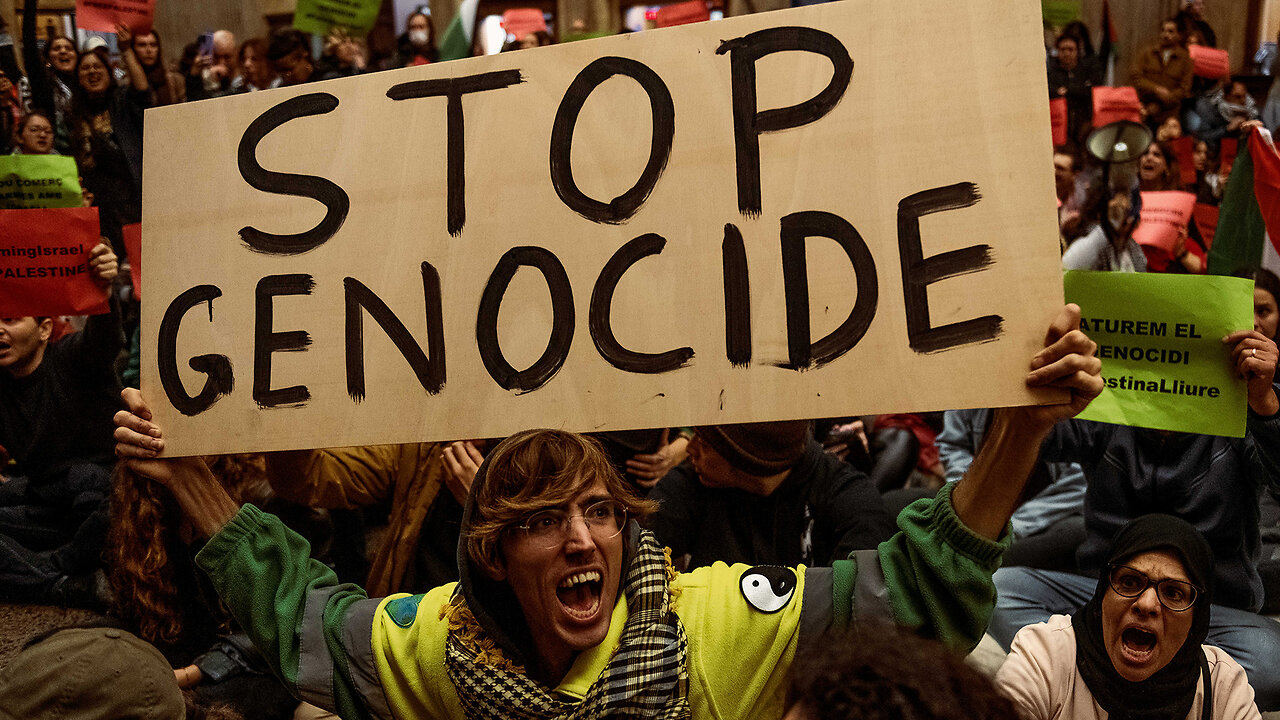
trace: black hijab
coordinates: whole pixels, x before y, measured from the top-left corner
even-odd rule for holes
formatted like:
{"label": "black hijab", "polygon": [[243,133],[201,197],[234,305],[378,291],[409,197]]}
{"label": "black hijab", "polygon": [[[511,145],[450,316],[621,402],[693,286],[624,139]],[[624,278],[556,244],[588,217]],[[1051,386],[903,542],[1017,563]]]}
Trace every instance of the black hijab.
{"label": "black hijab", "polygon": [[1182,646],[1168,664],[1143,681],[1131,682],[1120,676],[1114,668],[1103,640],[1102,601],[1109,588],[1109,567],[1103,569],[1094,597],[1071,618],[1077,642],[1076,665],[1089,690],[1102,708],[1113,720],[1181,720],[1187,716],[1193,704],[1204,662],[1201,646],[1207,636],[1212,598],[1213,556],[1208,543],[1191,524],[1170,515],[1148,514],[1131,521],[1116,534],[1108,554],[1108,565],[1120,563],[1138,554],[1154,550],[1169,550],[1178,555],[1190,580],[1199,590],[1192,612],[1192,625]]}

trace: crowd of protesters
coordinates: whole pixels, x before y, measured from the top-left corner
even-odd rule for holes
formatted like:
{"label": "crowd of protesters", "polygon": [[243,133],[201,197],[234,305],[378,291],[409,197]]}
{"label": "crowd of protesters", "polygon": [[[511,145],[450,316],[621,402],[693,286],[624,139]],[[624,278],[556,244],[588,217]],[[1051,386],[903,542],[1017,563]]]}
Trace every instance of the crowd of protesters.
{"label": "crowd of protesters", "polygon": [[[1247,435],[1233,439],[1101,424],[1072,418],[1100,389],[1097,361],[1070,308],[1057,321],[1028,381],[1071,389],[1074,401],[1057,409],[983,409],[575,435],[536,431],[503,438],[162,460],[164,429],[153,425],[137,387],[138,305],[123,267],[123,227],[140,221],[144,109],[440,61],[431,15],[412,12],[393,57],[371,59],[363,39],[335,29],[320,42],[290,27],[241,41],[226,29],[200,35],[169,57],[157,33],[117,28],[117,57],[102,44],[22,32],[26,74],[0,63],[0,153],[71,155],[102,228],[89,265],[111,310],[88,318],[0,318],[0,601],[99,609],[104,623],[35,640],[0,676],[0,716],[21,700],[29,718],[67,700],[115,713],[122,696],[178,716],[233,718],[354,717],[456,716],[603,717],[622,710],[662,717],[962,717],[1253,716],[1280,707],[1280,624],[1257,613],[1280,608],[1280,550],[1264,542],[1280,533],[1280,402],[1274,388],[1280,278],[1256,266],[1237,269],[1255,281],[1255,324],[1224,339],[1249,398]],[[1241,79],[1196,77],[1187,45],[1215,45],[1200,2],[1188,2],[1110,82],[1137,90],[1138,118],[1154,136],[1128,187],[1105,186],[1101,164],[1086,149],[1093,124],[1092,89],[1108,84],[1088,28],[1073,22],[1046,49],[1048,96],[1067,100],[1066,142],[1053,150],[1063,267],[1103,271],[1206,273],[1209,239],[1191,222],[1170,250],[1134,242],[1144,191],[1184,190],[1206,205],[1220,205],[1236,149],[1258,128],[1280,126],[1280,90],[1259,104]],[[955,661],[987,632],[1012,655],[994,683]],[[554,573],[554,548],[583,567],[544,589],[537,572]],[[872,624],[875,616],[951,647],[947,650]],[[57,673],[57,662],[102,656],[87,673]],[[511,51],[552,42],[544,31],[508,40]]]}

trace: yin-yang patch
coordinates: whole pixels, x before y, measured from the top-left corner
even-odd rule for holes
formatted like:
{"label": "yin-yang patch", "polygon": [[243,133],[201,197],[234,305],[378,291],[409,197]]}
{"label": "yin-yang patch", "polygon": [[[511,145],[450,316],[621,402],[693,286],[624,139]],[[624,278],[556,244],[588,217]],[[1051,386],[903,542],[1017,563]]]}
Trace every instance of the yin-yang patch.
{"label": "yin-yang patch", "polygon": [[744,599],[755,609],[764,613],[774,613],[786,607],[794,594],[797,584],[795,573],[790,568],[778,566],[756,566],[745,571],[741,577],[740,588]]}

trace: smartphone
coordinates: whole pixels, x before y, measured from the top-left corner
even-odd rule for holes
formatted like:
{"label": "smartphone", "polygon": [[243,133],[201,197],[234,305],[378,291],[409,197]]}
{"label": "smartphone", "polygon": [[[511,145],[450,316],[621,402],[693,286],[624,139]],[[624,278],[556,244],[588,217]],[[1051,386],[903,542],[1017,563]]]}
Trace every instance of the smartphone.
{"label": "smartphone", "polygon": [[213,52],[213,31],[207,30],[200,35],[197,45],[197,56],[211,56]]}

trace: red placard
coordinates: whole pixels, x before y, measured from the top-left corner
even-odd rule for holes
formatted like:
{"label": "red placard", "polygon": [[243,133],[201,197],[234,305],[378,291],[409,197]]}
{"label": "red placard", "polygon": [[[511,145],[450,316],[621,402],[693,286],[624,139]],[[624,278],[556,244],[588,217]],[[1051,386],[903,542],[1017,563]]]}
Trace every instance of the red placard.
{"label": "red placard", "polygon": [[1065,98],[1055,98],[1050,100],[1050,114],[1052,133],[1052,142],[1055,147],[1066,145],[1067,139],[1068,115],[1067,103]]}
{"label": "red placard", "polygon": [[1192,216],[1206,249],[1211,249],[1213,242],[1219,217],[1220,207],[1203,203],[1196,203],[1193,208]]}
{"label": "red placard", "polygon": [[1202,77],[1214,79],[1229,77],[1230,73],[1230,64],[1228,51],[1200,45],[1190,45],[1189,50],[1194,74]]}
{"label": "red placard", "polygon": [[118,24],[124,25],[139,34],[148,31],[152,28],[154,8],[154,0],[76,0],[76,25],[79,29],[114,33]]}
{"label": "red placard", "polygon": [[141,301],[141,223],[135,223],[122,226],[123,241],[128,259],[133,290],[133,296]]}
{"label": "red placard", "polygon": [[655,17],[655,25],[659,28],[668,27],[704,21],[708,21],[710,17],[709,8],[704,0],[689,0],[689,1],[662,6],[658,10]]}
{"label": "red placard", "polygon": [[1194,147],[1195,139],[1190,136],[1183,136],[1168,142],[1179,165],[1180,181],[1183,185],[1193,185],[1196,181],[1196,171],[1194,165]]}
{"label": "red placard", "polygon": [[1142,122],[1141,107],[1135,88],[1131,86],[1111,87],[1101,86],[1092,88],[1093,110],[1093,127],[1101,127],[1114,121],[1127,120]]}
{"label": "red placard", "polygon": [[1141,193],[1142,206],[1139,224],[1133,233],[1133,239],[1141,245],[1146,245],[1160,248],[1171,254],[1179,235],[1186,227],[1192,216],[1192,211],[1195,204],[1195,194],[1178,191],[1153,191]]}
{"label": "red placard", "polygon": [[530,33],[548,30],[542,10],[535,8],[514,8],[503,13],[502,25],[506,33],[518,40]]}
{"label": "red placard", "polygon": [[94,208],[62,208],[64,209],[0,210],[0,316],[38,316],[99,314],[110,312],[106,295],[93,278],[88,267],[90,252],[99,242],[98,210]]}

